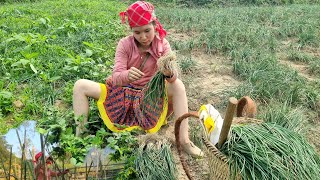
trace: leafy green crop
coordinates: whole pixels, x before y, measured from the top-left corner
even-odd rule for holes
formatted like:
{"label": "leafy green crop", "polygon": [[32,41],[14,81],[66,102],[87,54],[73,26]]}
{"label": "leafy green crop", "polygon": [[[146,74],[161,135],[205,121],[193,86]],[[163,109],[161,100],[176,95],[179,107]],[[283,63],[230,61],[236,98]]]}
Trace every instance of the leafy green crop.
{"label": "leafy green crop", "polygon": [[[81,78],[85,78],[100,82],[104,82],[106,77],[110,75],[114,59],[115,48],[118,40],[125,35],[124,26],[120,24],[118,13],[127,7],[120,4],[116,1],[78,1],[74,0],[68,1],[58,0],[60,1],[42,1],[8,4],[0,6],[0,77],[0,114],[1,122],[5,123],[4,127],[1,127],[0,132],[5,133],[11,127],[19,125],[23,120],[30,119],[39,120],[48,108],[56,107],[57,101],[61,101],[67,109],[70,107],[72,99],[72,88],[75,81]],[[14,107],[12,103],[16,101],[19,101],[24,105],[20,107]],[[4,118],[10,115],[10,122]]]}

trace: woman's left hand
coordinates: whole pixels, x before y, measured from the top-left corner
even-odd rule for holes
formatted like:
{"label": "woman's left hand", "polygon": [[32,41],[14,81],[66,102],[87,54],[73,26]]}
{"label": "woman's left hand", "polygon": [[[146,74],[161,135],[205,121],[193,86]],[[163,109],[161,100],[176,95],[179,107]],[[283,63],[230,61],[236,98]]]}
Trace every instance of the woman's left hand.
{"label": "woman's left hand", "polygon": [[165,75],[163,76],[172,76],[173,74],[174,73],[169,70],[164,70],[161,72]]}

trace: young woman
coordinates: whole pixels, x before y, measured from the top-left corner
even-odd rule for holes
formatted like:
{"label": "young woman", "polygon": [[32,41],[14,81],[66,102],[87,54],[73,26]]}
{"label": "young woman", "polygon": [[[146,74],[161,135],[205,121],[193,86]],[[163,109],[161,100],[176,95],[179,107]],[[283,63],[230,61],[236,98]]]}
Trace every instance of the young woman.
{"label": "young woman", "polygon": [[[89,106],[88,97],[98,100],[98,107],[102,118],[107,127],[114,132],[118,132],[122,130],[130,130],[136,128],[142,129],[149,133],[156,133],[164,123],[167,115],[170,114],[170,107],[173,108],[174,117],[177,118],[188,112],[188,107],[187,98],[184,85],[181,80],[177,78],[177,74],[168,70],[162,72],[166,78],[166,92],[162,101],[155,107],[144,103],[143,99],[145,91],[145,86],[157,71],[157,60],[171,51],[170,45],[165,38],[166,32],[156,17],[154,11],[154,6],[148,2],[142,1],[137,1],[129,6],[125,12],[121,12],[120,16],[124,24],[127,20],[132,31],[132,35],[126,37],[120,40],[117,47],[115,57],[115,64],[111,78],[107,79],[105,85],[88,80],[82,79],[77,81],[74,86],[73,97],[73,104],[74,112],[76,117],[83,117],[83,120],[78,122],[76,135],[80,135],[83,129],[83,124],[87,121],[89,110]],[[185,152],[191,155],[202,156],[202,151],[189,140],[188,128],[188,122],[184,121],[180,128],[181,134],[180,141]],[[122,125],[121,127],[115,124]]]}

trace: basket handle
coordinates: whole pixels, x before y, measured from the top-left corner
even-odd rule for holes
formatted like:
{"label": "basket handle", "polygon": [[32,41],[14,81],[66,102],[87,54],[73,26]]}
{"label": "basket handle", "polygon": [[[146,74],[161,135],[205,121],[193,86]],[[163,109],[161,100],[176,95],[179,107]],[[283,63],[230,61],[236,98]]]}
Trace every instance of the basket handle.
{"label": "basket handle", "polygon": [[179,117],[175,122],[174,130],[176,143],[177,148],[179,157],[180,160],[184,170],[189,180],[191,180],[195,179],[191,176],[190,171],[186,162],[186,158],[183,156],[182,152],[182,148],[180,142],[180,126],[182,121],[190,117],[195,117],[193,118],[199,119],[199,117],[198,112],[194,111],[193,111],[186,113]]}
{"label": "basket handle", "polygon": [[223,124],[221,132],[219,138],[218,144],[218,148],[222,148],[221,147],[225,142],[227,139],[232,122],[235,111],[237,107],[238,101],[235,97],[231,97],[229,98],[229,102],[228,104],[226,113]]}

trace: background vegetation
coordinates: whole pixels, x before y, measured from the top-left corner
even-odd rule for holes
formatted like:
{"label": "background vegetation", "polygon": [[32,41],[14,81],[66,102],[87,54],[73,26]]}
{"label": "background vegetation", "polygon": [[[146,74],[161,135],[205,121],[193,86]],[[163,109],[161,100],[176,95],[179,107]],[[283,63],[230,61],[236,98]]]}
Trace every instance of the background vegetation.
{"label": "background vegetation", "polygon": [[[214,56],[223,56],[232,61],[233,71],[242,82],[236,89],[229,89],[222,93],[211,95],[219,97],[235,96],[239,98],[244,95],[249,95],[259,102],[259,118],[277,122],[284,125],[286,121],[298,125],[317,127],[319,122],[320,90],[319,72],[316,71],[320,61],[319,47],[320,30],[319,13],[320,5],[294,5],[285,6],[262,6],[211,8],[195,8],[167,7],[158,9],[158,15],[168,29],[180,34],[189,34],[193,38],[183,39],[173,39],[171,46],[182,54],[190,57],[192,51],[201,51]],[[289,61],[305,65],[306,71],[302,72],[287,65]],[[319,137],[318,131],[314,129],[312,137]],[[320,146],[314,138],[309,139],[315,143]],[[225,107],[225,104],[220,104],[219,107]]]}
{"label": "background vegetation", "polygon": [[[0,133],[5,134],[10,128],[18,126],[23,120],[37,120],[42,133],[52,132],[51,143],[60,141],[63,153],[68,152],[76,163],[80,161],[87,148],[93,144],[103,147],[109,144],[118,150],[113,159],[119,160],[121,156],[129,156],[136,140],[129,134],[115,135],[105,130],[92,100],[91,105],[91,115],[87,134],[96,134],[96,138],[89,136],[85,139],[77,139],[74,135],[74,120],[71,108],[73,83],[78,79],[85,78],[104,83],[105,78],[111,74],[117,41],[127,33],[126,28],[120,24],[118,13],[133,1],[75,0],[35,1],[1,0],[0,12]],[[259,110],[260,118],[280,124],[302,133],[302,127],[319,125],[320,89],[320,8],[318,0],[258,1],[213,1],[205,0],[197,1],[163,0],[154,2],[159,5],[156,13],[166,29],[172,32],[193,35],[187,40],[179,40],[168,37],[173,49],[184,55],[189,55],[193,51],[202,51],[207,54],[224,56],[232,62],[233,72],[242,82],[240,86],[216,95],[221,97],[249,95],[260,103]],[[307,68],[307,72],[312,78],[307,78],[297,71],[285,65],[284,61],[303,63]],[[181,65],[182,69],[192,74],[192,67],[198,64],[188,57]],[[129,137],[130,143],[123,141]],[[62,152],[56,149],[57,153]]]}
{"label": "background vegetation", "polygon": [[80,78],[89,78],[100,82],[104,82],[104,78],[110,74],[112,67],[115,46],[118,39],[123,36],[124,32],[117,15],[119,11],[124,9],[126,6],[119,6],[117,2],[111,2],[97,1],[93,2],[85,1],[44,1],[32,3],[18,3],[1,6],[0,13],[0,40],[1,38],[0,51],[1,68],[0,75],[0,127],[1,133],[6,132],[10,127],[18,125],[21,121],[29,119],[40,119],[47,116],[48,109],[56,104],[69,108],[72,100],[71,94],[73,85],[76,80]]}

